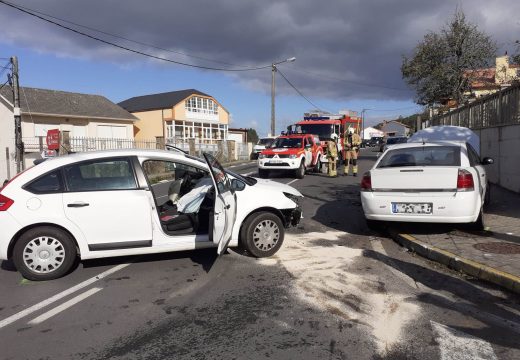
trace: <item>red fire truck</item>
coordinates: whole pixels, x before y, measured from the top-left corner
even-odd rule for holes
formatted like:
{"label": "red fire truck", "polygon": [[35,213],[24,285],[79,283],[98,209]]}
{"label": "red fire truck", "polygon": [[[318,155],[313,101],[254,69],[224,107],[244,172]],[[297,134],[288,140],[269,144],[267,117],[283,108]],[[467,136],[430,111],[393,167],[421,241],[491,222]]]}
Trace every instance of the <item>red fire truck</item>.
{"label": "red fire truck", "polygon": [[333,134],[336,134],[339,140],[337,141],[338,147],[338,151],[341,155],[341,158],[344,158],[344,142],[343,135],[348,128],[351,127],[359,134],[361,127],[361,117],[357,116],[357,112],[347,111],[338,114],[323,113],[317,112],[304,114],[304,119],[288,127],[287,129],[289,133],[304,133],[318,135],[323,149],[323,153],[321,161],[323,163],[327,163],[326,153],[327,141],[331,140]]}

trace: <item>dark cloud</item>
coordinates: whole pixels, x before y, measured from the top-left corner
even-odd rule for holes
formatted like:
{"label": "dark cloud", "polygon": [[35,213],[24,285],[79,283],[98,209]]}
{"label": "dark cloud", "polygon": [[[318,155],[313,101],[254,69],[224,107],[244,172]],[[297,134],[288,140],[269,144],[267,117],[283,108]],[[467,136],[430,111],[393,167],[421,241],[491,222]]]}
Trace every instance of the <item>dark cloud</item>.
{"label": "dark cloud", "polygon": [[[312,98],[351,99],[406,99],[412,96],[401,79],[399,68],[403,54],[408,54],[428,30],[436,31],[442,27],[458,6],[465,11],[469,19],[495,38],[502,48],[511,48],[520,27],[520,2],[513,0],[490,1],[484,0],[469,0],[454,2],[450,0],[382,0],[378,1],[358,0],[294,0],[290,1],[256,0],[193,0],[187,1],[157,0],[153,1],[131,0],[108,1],[104,0],[77,1],[55,0],[10,0],[17,4],[107,32],[161,47],[233,64],[257,66],[294,56],[298,61],[279,67],[289,79],[306,94],[312,94]],[[4,31],[0,40],[63,56],[84,57],[130,64],[149,60],[107,46],[47,24],[2,5],[0,9],[0,22]],[[219,67],[227,65],[153,49],[98,34],[103,38],[155,54],[185,62]],[[265,91],[269,89],[269,78],[265,71],[232,75],[246,86]],[[279,80],[280,91],[289,91],[288,87]]]}

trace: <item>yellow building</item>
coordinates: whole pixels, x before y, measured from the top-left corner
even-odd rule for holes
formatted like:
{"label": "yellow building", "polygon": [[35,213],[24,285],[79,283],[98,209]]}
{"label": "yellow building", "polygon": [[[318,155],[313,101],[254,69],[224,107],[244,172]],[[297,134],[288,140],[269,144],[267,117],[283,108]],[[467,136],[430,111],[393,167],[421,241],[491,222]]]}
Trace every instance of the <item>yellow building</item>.
{"label": "yellow building", "polygon": [[465,94],[468,98],[479,98],[479,97],[491,94],[505,87],[510,86],[512,82],[520,80],[520,65],[510,64],[509,57],[507,53],[503,56],[497,57],[495,63],[495,67],[470,70],[466,71],[465,74],[470,81],[471,91]]}
{"label": "yellow building", "polygon": [[118,104],[139,119],[134,125],[134,135],[137,140],[155,139],[167,143],[185,142],[192,138],[198,143],[214,143],[219,140],[227,140],[228,136],[229,112],[213,97],[194,89],[183,90],[135,97],[123,101]]}

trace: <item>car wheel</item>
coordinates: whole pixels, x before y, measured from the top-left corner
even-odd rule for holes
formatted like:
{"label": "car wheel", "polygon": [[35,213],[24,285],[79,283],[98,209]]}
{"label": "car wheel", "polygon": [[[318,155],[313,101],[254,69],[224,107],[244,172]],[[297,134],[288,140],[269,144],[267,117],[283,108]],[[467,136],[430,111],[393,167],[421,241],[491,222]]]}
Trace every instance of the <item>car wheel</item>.
{"label": "car wheel", "polygon": [[268,212],[260,212],[254,214],[247,218],[242,228],[241,235],[241,241],[244,248],[252,255],[259,258],[272,256],[278,251],[282,244],[284,239],[284,227],[279,217],[272,213]]}
{"label": "car wheel", "polygon": [[269,175],[269,171],[264,169],[260,169],[258,170],[259,174],[259,177],[262,178],[268,178]]}
{"label": "car wheel", "polygon": [[486,191],[484,199],[484,206],[486,206],[486,207],[490,204],[491,200],[491,188],[489,182],[488,182],[486,187]]}
{"label": "car wheel", "polygon": [[304,161],[303,159],[299,167],[296,171],[296,178],[301,179],[303,179],[305,174],[305,168]]}
{"label": "car wheel", "polygon": [[483,208],[481,208],[481,209],[478,216],[476,221],[472,223],[469,224],[469,229],[475,231],[481,231],[485,230],[484,213]]}
{"label": "car wheel", "polygon": [[384,228],[384,224],[382,221],[366,219],[366,223],[368,228],[369,229],[376,232],[381,232]]}
{"label": "car wheel", "polygon": [[322,165],[320,160],[319,158],[320,154],[318,154],[318,158],[314,167],[314,172],[319,173],[321,170]]}
{"label": "car wheel", "polygon": [[44,226],[31,229],[23,234],[17,241],[14,247],[13,254],[13,260],[17,269],[26,279],[35,281],[56,279],[65,275],[72,267],[77,257],[77,251],[74,241],[68,233],[60,229],[48,226]]}

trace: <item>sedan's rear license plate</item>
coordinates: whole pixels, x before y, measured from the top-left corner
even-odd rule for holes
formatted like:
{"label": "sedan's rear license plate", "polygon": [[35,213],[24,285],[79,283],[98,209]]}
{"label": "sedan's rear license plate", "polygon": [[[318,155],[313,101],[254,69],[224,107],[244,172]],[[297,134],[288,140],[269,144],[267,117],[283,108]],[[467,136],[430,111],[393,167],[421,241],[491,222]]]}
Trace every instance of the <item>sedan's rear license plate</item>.
{"label": "sedan's rear license plate", "polygon": [[392,213],[416,214],[432,214],[433,203],[392,203]]}

